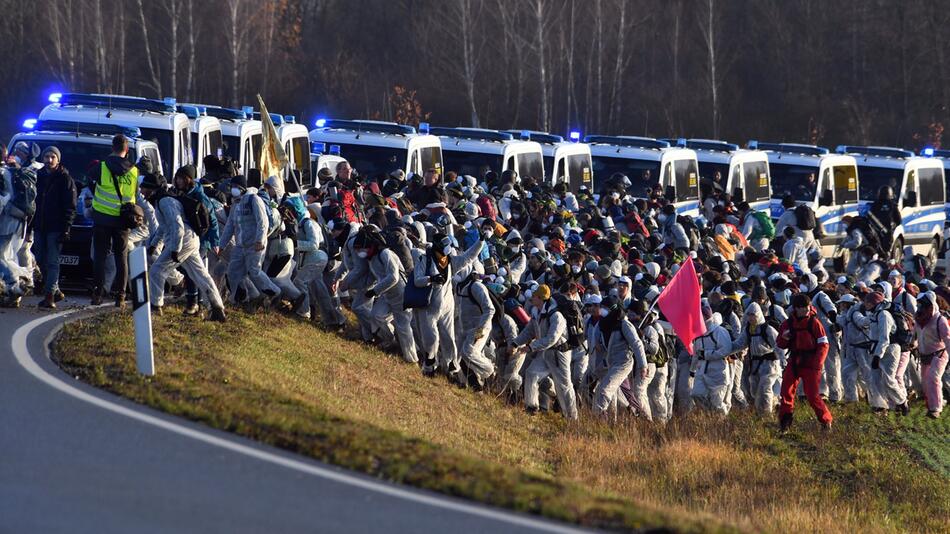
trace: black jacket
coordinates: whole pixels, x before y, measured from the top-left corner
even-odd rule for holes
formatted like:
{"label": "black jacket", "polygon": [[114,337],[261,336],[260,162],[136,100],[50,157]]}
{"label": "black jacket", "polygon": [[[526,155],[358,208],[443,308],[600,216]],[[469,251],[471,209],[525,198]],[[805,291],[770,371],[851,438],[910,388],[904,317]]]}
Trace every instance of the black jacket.
{"label": "black jacket", "polygon": [[34,231],[42,233],[59,232],[64,232],[69,229],[76,215],[77,201],[77,192],[75,183],[68,171],[63,165],[59,165],[54,171],[45,166],[37,172],[37,187],[36,210],[32,223]]}

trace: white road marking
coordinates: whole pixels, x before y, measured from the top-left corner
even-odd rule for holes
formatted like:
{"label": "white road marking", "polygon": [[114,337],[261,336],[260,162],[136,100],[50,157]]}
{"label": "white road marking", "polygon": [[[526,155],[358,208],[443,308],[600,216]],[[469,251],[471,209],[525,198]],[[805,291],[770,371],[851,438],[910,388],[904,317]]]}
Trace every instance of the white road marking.
{"label": "white road marking", "polygon": [[73,314],[81,310],[70,310],[34,319],[16,330],[12,338],[13,353],[18,363],[33,376],[56,390],[103,409],[188,438],[306,474],[390,496],[438,508],[446,509],[520,526],[544,531],[570,533],[585,532],[577,528],[547,522],[483,507],[449,500],[408,490],[398,486],[357,477],[344,472],[317,466],[257,449],[147,414],[109,401],[90,394],[47,372],[32,358],[27,347],[27,341],[31,332],[45,323]]}

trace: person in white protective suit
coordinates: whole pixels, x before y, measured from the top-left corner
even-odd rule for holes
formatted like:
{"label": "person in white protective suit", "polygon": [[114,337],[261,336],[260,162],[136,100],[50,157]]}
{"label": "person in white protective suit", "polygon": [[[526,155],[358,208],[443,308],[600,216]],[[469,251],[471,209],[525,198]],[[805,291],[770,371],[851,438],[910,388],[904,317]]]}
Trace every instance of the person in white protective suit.
{"label": "person in white protective suit", "polygon": [[531,414],[539,412],[539,382],[548,376],[552,377],[557,398],[562,414],[569,419],[578,419],[578,414],[575,394],[570,375],[570,360],[571,354],[568,345],[567,325],[565,317],[558,310],[556,301],[547,285],[541,284],[531,295],[532,312],[530,322],[514,341],[521,353],[535,353],[526,371],[524,391],[526,410]]}
{"label": "person in white protective suit", "polygon": [[706,333],[693,341],[693,356],[690,366],[690,375],[694,378],[690,397],[696,405],[724,416],[728,415],[730,404],[727,397],[730,393],[732,384],[731,368],[725,358],[732,353],[732,342],[728,332],[722,326],[721,315],[713,312],[707,301],[703,303],[702,310],[706,325]]}
{"label": "person in white protective suit", "polygon": [[[150,304],[153,312],[160,315],[164,302],[164,284],[169,275],[180,267],[184,270],[211,304],[210,320],[222,322],[226,320],[223,303],[217,288],[200,256],[200,244],[198,236],[185,219],[182,201],[158,187],[142,189],[149,195],[149,200],[156,208],[155,213],[158,225],[162,247],[162,252],[150,267],[148,272]],[[194,187],[194,167],[186,166],[177,171],[175,177],[175,193],[183,195]]]}

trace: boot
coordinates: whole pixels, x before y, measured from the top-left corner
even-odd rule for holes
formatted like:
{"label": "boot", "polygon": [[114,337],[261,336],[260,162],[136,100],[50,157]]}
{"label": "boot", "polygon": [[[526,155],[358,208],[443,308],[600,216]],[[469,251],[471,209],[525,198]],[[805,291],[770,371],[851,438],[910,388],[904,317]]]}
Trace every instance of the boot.
{"label": "boot", "polygon": [[793,414],[789,413],[781,414],[779,420],[779,428],[780,432],[784,433],[788,431],[792,425],[793,421]]}
{"label": "boot", "polygon": [[56,289],[53,294],[54,300],[54,302],[59,302],[63,300],[65,300],[65,296],[63,292],[58,289]]}
{"label": "boot", "polygon": [[182,311],[184,316],[197,316],[199,313],[199,308],[198,304],[193,302],[193,303],[186,304],[186,308]]}
{"label": "boot", "polygon": [[55,297],[54,293],[50,293],[38,304],[38,308],[45,309],[55,309],[56,307],[55,301]]}
{"label": "boot", "polygon": [[101,289],[97,289],[93,291],[91,299],[91,305],[96,306],[101,305],[103,301],[103,295]]}
{"label": "boot", "polygon": [[209,321],[219,322],[223,323],[226,322],[226,315],[224,309],[217,307],[213,307],[207,319]]}
{"label": "boot", "polygon": [[163,306],[159,306],[151,305],[150,307],[151,313],[152,315],[160,317],[163,315]]}
{"label": "boot", "polygon": [[909,413],[909,407],[907,402],[905,401],[904,403],[900,404],[895,407],[895,411],[901,416],[907,416]]}

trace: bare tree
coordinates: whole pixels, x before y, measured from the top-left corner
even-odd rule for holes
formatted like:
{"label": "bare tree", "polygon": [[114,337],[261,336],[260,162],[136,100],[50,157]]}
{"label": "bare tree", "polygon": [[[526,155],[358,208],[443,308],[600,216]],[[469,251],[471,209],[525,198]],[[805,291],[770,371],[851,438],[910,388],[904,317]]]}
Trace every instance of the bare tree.
{"label": "bare tree", "polygon": [[160,69],[159,58],[153,56],[149,40],[148,25],[146,18],[142,0],[136,0],[141,27],[142,35],[141,41],[146,63],[150,77],[145,83],[152,91],[154,96],[158,97],[162,95],[161,73]]}
{"label": "bare tree", "polygon": [[712,134],[714,138],[719,138],[719,87],[720,81],[717,77],[717,53],[718,47],[716,29],[716,15],[715,0],[707,0],[707,9],[706,16],[701,19],[700,28],[707,54],[707,72],[711,102]]}

